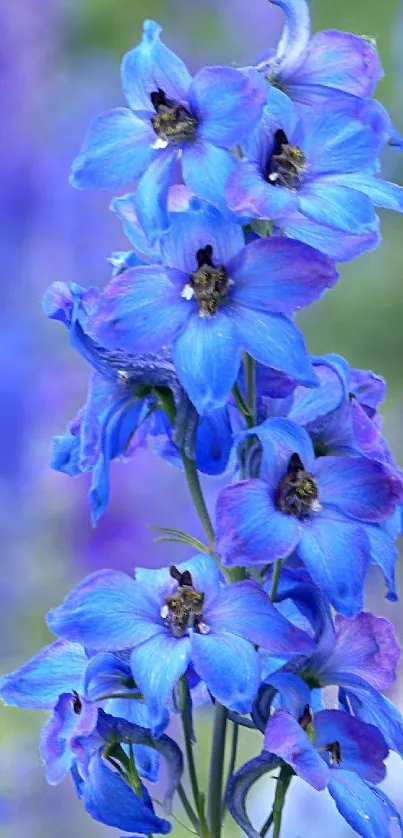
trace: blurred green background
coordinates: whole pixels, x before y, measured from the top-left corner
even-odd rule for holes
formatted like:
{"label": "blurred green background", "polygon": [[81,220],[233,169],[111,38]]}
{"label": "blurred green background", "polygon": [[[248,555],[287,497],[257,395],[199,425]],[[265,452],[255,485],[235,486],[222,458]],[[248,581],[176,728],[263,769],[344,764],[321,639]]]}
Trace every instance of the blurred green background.
{"label": "blurred green background", "polygon": [[[105,258],[111,251],[128,247],[116,220],[108,211],[109,195],[77,193],[67,185],[69,166],[91,118],[101,110],[121,104],[119,58],[139,39],[143,17],[153,17],[163,25],[166,43],[184,57],[193,71],[205,63],[246,62],[277,42],[283,14],[263,0],[64,0],[9,0],[0,11],[0,63],[2,76],[3,130],[0,138],[2,295],[0,341],[0,519],[3,548],[3,568],[0,580],[1,671],[11,671],[51,639],[44,622],[44,612],[59,602],[71,585],[92,569],[112,565],[129,570],[136,564],[165,564],[175,555],[171,548],[155,546],[148,524],[156,523],[198,530],[181,474],[143,452],[129,465],[114,464],[111,505],[96,532],[91,529],[86,498],[87,485],[48,470],[50,438],[62,429],[84,400],[88,370],[67,346],[66,334],[41,316],[40,300],[48,284],[55,279],[102,285],[110,274]],[[397,459],[403,464],[402,420],[403,300],[402,255],[403,229],[401,217],[383,214],[383,246],[342,269],[338,287],[300,317],[312,353],[340,352],[355,366],[371,369],[386,376],[390,390],[384,409],[386,432]],[[6,838],[71,838],[98,838],[119,833],[95,823],[83,813],[69,780],[55,790],[46,786],[36,746],[42,714],[0,708],[0,834]],[[401,81],[403,69],[403,9],[401,0],[311,0],[313,29],[337,28],[376,38],[386,75],[377,93],[402,131],[403,127]],[[308,792],[296,780],[284,828],[284,838],[321,838],[325,827],[334,838],[352,835],[322,794]],[[402,606],[386,603],[379,575],[373,575],[368,588],[368,606],[394,620],[403,639]],[[383,160],[384,177],[403,183],[403,157],[389,150]],[[271,791],[267,781],[255,792],[251,805],[258,823],[266,818]],[[403,786],[400,762],[392,762],[388,786],[403,813]],[[202,715],[198,751],[202,777],[207,772],[208,719]],[[246,758],[259,750],[259,736],[243,736],[242,755]],[[400,679],[393,696],[403,709],[403,683]],[[218,483],[209,480],[206,489],[212,503]],[[228,836],[240,833],[228,824]],[[175,826],[175,836],[189,834]]]}

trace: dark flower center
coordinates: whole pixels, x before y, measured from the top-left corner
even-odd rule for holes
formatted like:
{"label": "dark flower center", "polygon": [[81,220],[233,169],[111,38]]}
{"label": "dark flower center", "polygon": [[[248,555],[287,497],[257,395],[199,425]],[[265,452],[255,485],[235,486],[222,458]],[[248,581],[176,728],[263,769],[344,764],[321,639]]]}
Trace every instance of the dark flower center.
{"label": "dark flower center", "polygon": [[334,767],[340,765],[342,761],[342,756],[340,743],[338,741],[334,741],[334,742],[327,744],[320,749],[330,754],[330,767]]}
{"label": "dark flower center", "polygon": [[175,637],[182,637],[191,628],[203,634],[207,634],[210,629],[202,620],[204,597],[204,593],[195,590],[190,572],[186,570],[182,574],[175,566],[171,566],[170,571],[170,576],[178,582],[178,586],[174,592],[166,596],[164,600],[164,604],[161,610],[161,615],[169,627]]}
{"label": "dark flower center", "polygon": [[168,98],[162,89],[158,88],[158,90],[151,93],[150,98],[156,113],[151,119],[152,124],[157,137],[161,140],[163,144],[174,143],[179,143],[193,138],[195,134],[197,125],[197,121],[191,113],[182,105],[174,100]]}
{"label": "dark flower center", "polygon": [[285,513],[289,514],[301,519],[307,516],[313,512],[317,512],[321,509],[318,498],[318,490],[317,485],[313,477],[309,472],[305,471],[303,464],[298,454],[294,452],[290,459],[287,472],[277,488],[276,497],[276,502],[279,509]]}
{"label": "dark flower center", "polygon": [[274,138],[274,148],[266,164],[264,175],[267,182],[274,186],[284,186],[290,189],[295,189],[299,184],[306,167],[306,160],[304,154],[298,146],[290,144],[286,135],[282,129],[278,129],[275,133]]}
{"label": "dark flower center", "polygon": [[73,690],[72,697],[72,702],[73,710],[76,715],[80,715],[81,714],[82,706],[81,700],[77,692]]}
{"label": "dark flower center", "polygon": [[185,287],[181,295],[186,299],[196,298],[199,304],[199,312],[200,316],[212,316],[216,313],[222,300],[226,295],[229,287],[232,282],[228,276],[226,269],[223,265],[215,266],[212,260],[213,249],[210,243],[196,252],[197,270],[191,273],[189,277],[189,282]]}

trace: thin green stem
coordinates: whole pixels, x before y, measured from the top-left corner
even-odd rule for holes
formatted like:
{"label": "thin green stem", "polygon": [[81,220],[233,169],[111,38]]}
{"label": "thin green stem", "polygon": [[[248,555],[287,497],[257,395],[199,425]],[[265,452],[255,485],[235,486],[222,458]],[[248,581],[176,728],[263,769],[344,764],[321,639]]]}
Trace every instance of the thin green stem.
{"label": "thin green stem", "polygon": [[280,836],[282,816],[286,794],[294,772],[288,765],[284,765],[281,769],[277,782],[276,792],[273,807],[273,838],[279,838]]}
{"label": "thin green stem", "polygon": [[[239,727],[236,722],[232,722],[232,732],[231,745],[230,758],[228,768],[226,787],[226,791],[235,769],[237,752],[239,736]],[[223,802],[222,813],[223,818],[226,810],[226,803],[225,798]]]}
{"label": "thin green stem", "polygon": [[246,392],[248,409],[253,421],[254,426],[256,423],[256,362],[250,355],[246,354],[244,360],[244,368],[246,387]]}
{"label": "thin green stem", "polygon": [[237,406],[239,411],[245,420],[249,428],[254,427],[254,419],[243,397],[240,389],[238,383],[235,383],[232,392]]}
{"label": "thin green stem", "polygon": [[194,758],[191,732],[190,719],[187,709],[187,695],[188,687],[185,676],[180,681],[181,692],[182,710],[181,712],[186,754],[190,781],[196,810],[200,818],[200,793],[195,763]]}
{"label": "thin green stem", "polygon": [[215,703],[215,712],[210,763],[210,770],[208,796],[208,814],[209,838],[221,838],[222,810],[223,776],[224,769],[225,747],[227,720],[227,709],[218,702]]}
{"label": "thin green stem", "polygon": [[282,565],[282,560],[280,559],[274,563],[270,596],[271,601],[274,601],[276,597],[280,576]]}
{"label": "thin green stem", "polygon": [[181,783],[177,787],[178,794],[184,810],[188,818],[192,824],[197,833],[200,834],[200,823],[188,799],[185,791]]}
{"label": "thin green stem", "polygon": [[208,542],[210,548],[213,549],[215,539],[213,527],[207,507],[204,498],[195,461],[190,459],[182,449],[181,454],[186,477],[190,493],[194,503],[201,523],[205,532]]}
{"label": "thin green stem", "polygon": [[274,815],[272,811],[261,828],[260,833],[261,838],[262,838],[266,835],[270,828],[273,822]]}

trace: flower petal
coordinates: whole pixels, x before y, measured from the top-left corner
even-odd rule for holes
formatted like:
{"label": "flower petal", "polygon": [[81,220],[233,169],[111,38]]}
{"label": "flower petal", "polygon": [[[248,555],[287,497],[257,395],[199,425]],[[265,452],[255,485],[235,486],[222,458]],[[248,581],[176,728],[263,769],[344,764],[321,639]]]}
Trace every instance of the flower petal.
{"label": "flower petal", "polygon": [[[232,321],[224,312],[219,311],[211,317],[200,317],[197,313],[191,316],[185,329],[175,342],[173,352],[174,362],[179,380],[200,414],[206,414],[225,404],[238,373],[241,359],[241,347],[238,334]],[[188,301],[182,300],[183,305]]]}
{"label": "flower petal", "polygon": [[155,266],[146,266],[126,270],[107,285],[100,297],[99,302],[91,320],[90,328],[95,337],[104,345],[109,345],[114,349],[122,348],[132,353],[159,351],[165,344],[169,344],[185,323],[190,313],[190,309],[181,297],[181,291],[187,281],[187,277],[177,272]]}
{"label": "flower petal", "polygon": [[371,103],[349,96],[346,102],[343,96],[339,99],[333,96],[320,107],[311,108],[303,113],[295,141],[301,146],[307,161],[307,171],[306,178],[308,182],[319,175],[323,176],[329,173],[342,173],[360,171],[367,169],[376,170],[378,157],[384,142],[384,123],[383,114]]}
{"label": "flower petal", "polygon": [[340,672],[338,674],[338,684],[343,687],[346,692],[350,705],[355,716],[368,724],[373,725],[381,732],[390,749],[394,750],[402,756],[403,752],[403,718],[398,708],[393,704],[391,700],[382,695],[366,681],[357,675],[350,672]]}
{"label": "flower petal", "polygon": [[101,570],[92,574],[85,579],[67,596],[62,604],[48,613],[47,622],[51,631],[67,639],[78,642],[94,651],[99,650],[111,651],[129,648],[166,631],[160,616],[160,604],[157,598],[144,586],[130,578],[127,574],[112,570]]}
{"label": "flower petal", "polygon": [[363,588],[369,562],[368,541],[362,529],[351,524],[319,514],[317,517],[305,520],[302,530],[301,540],[297,548],[297,554],[304,563],[313,580],[324,592],[336,610],[348,617],[354,616],[363,606]]}
{"label": "flower petal", "polygon": [[379,219],[375,221],[372,231],[358,234],[348,234],[314,222],[298,212],[291,217],[278,220],[278,225],[288,237],[299,240],[319,250],[338,262],[349,261],[369,250],[376,248],[381,241],[379,231]]}
{"label": "flower petal", "polygon": [[316,789],[320,790],[325,789],[329,781],[330,773],[326,763],[318,753],[307,734],[301,727],[298,721],[284,710],[278,710],[268,719],[264,740],[264,746],[265,750],[278,756],[291,766],[298,775]]}
{"label": "flower petal", "polygon": [[229,148],[241,142],[254,126],[260,116],[267,92],[267,85],[261,74],[256,71],[244,72],[228,67],[216,67],[202,68],[194,78],[189,91],[189,99],[192,111],[199,119],[198,134],[203,140],[223,148]]}
{"label": "flower petal", "polygon": [[245,639],[226,631],[212,632],[205,635],[194,633],[191,638],[192,648],[192,658],[195,670],[205,683],[213,696],[227,708],[243,713],[250,712],[253,701],[257,693],[260,681],[260,672],[259,657],[252,644]]}
{"label": "flower petal", "polygon": [[241,225],[230,222],[213,207],[197,198],[193,198],[189,209],[185,212],[176,212],[170,214],[170,230],[161,242],[161,251],[163,263],[168,266],[189,273],[196,270],[198,266],[196,254],[199,249],[203,249],[209,244],[213,247],[212,258],[215,265],[221,264],[226,266],[230,259],[244,248],[244,238]]}
{"label": "flower petal", "polygon": [[300,2],[300,0],[270,0],[273,4],[278,6],[283,10],[286,15],[286,21],[280,42],[277,48],[277,53],[276,58],[279,63],[279,74],[282,78],[286,78],[298,68],[303,60],[309,44],[311,31],[311,27],[309,7],[307,2]]}
{"label": "flower petal", "polygon": [[331,181],[363,193],[372,201],[374,205],[384,208],[394,210],[401,213],[403,212],[403,187],[397,184],[385,181],[378,177],[362,172],[348,172],[322,179],[331,182]]}
{"label": "flower petal", "polygon": [[358,233],[368,231],[368,227],[373,223],[375,215],[371,201],[361,193],[343,186],[324,184],[319,179],[304,186],[299,193],[299,205],[300,211],[312,220],[347,233]]}
{"label": "flower petal", "polygon": [[53,708],[61,694],[75,690],[82,694],[85,668],[87,663],[87,657],[85,651],[81,645],[63,640],[58,640],[45,647],[36,655],[12,673],[3,677],[0,681],[0,695],[5,704],[30,709],[46,709]]}
{"label": "flower petal", "polygon": [[272,220],[285,217],[296,212],[298,206],[298,201],[296,193],[286,188],[275,187],[263,179],[261,170],[258,164],[246,160],[238,163],[228,179],[225,192],[229,208],[238,215],[249,217],[258,217]]}
{"label": "flower petal", "polygon": [[272,369],[286,373],[288,377],[307,386],[313,386],[317,383],[306,349],[303,337],[292,321],[280,314],[269,314],[252,310],[237,304],[233,304],[231,314],[246,351],[256,360]]}
{"label": "flower petal", "polygon": [[363,779],[376,783],[382,782],[386,775],[386,768],[383,761],[388,757],[389,750],[384,738],[374,725],[369,725],[343,711],[335,710],[325,710],[315,715],[316,747],[325,748],[329,743],[338,742],[341,750],[341,763],[343,770],[351,770],[357,773]]}
{"label": "flower petal", "polygon": [[187,92],[191,82],[191,77],[184,63],[159,40],[162,27],[152,20],[145,20],[143,27],[143,35],[140,44],[125,55],[122,61],[121,72],[122,86],[128,102],[134,111],[148,111],[155,112],[150,98],[150,93],[162,88],[167,97],[186,105],[187,101]]}
{"label": "flower petal", "polygon": [[80,697],[80,711],[78,716],[74,709],[72,693],[65,693],[60,696],[53,713],[42,729],[40,737],[40,754],[45,766],[46,778],[49,785],[56,785],[61,782],[70,769],[75,756],[72,744],[75,737],[87,736],[92,733],[97,723],[98,707],[92,702]]}
{"label": "flower petal", "polygon": [[321,457],[316,460],[313,469],[313,473],[318,483],[320,503],[335,507],[344,514],[361,521],[374,522],[385,520],[394,512],[396,505],[402,498],[402,478],[389,467],[379,462],[362,457]]}
{"label": "flower petal", "polygon": [[70,181],[74,187],[83,188],[113,189],[122,187],[130,181],[141,176],[156,155],[152,147],[154,133],[152,127],[137,117],[128,108],[117,108],[99,116],[95,119],[86,136],[81,151],[73,163]]}
{"label": "flower petal", "polygon": [[314,649],[313,641],[306,633],[301,631],[285,619],[273,605],[262,587],[250,579],[233,584],[223,588],[211,607],[205,610],[204,615],[205,620],[215,633],[222,631],[229,631],[244,638],[252,643],[273,653],[296,654],[307,654]]}
{"label": "flower petal", "polygon": [[384,76],[376,49],[367,39],[350,33],[333,30],[325,30],[314,34],[311,40],[303,62],[293,80],[295,84],[323,85],[327,87],[335,88],[361,98],[373,96],[377,82]]}
{"label": "flower petal", "polygon": [[286,558],[294,549],[300,538],[298,524],[295,518],[281,513],[274,505],[269,486],[261,479],[252,479],[229,485],[220,493],[217,504],[217,543],[216,548],[225,566],[260,565],[273,562],[280,558]]}
{"label": "flower petal", "polygon": [[224,213],[228,211],[225,195],[225,185],[236,164],[235,159],[229,151],[217,147],[203,139],[197,137],[194,142],[190,143],[183,149],[182,166],[182,174],[185,183],[197,196],[210,202]]}
{"label": "flower petal", "polygon": [[274,770],[279,766],[280,761],[271,754],[264,752],[263,753],[244,764],[229,780],[226,795],[226,800],[230,814],[238,825],[243,831],[247,838],[260,838],[260,833],[253,826],[249,818],[246,807],[246,797],[252,785],[261,777],[265,774]]}
{"label": "flower petal", "polygon": [[131,664],[134,678],[142,693],[149,709],[150,726],[154,737],[158,737],[166,725],[166,708],[172,697],[173,689],[186,670],[190,661],[191,653],[190,639],[186,637],[178,638],[173,636],[167,631],[151,638],[134,649],[131,656]]}
{"label": "flower petal", "polygon": [[315,250],[301,243],[291,241],[284,238],[272,238],[253,241],[238,254],[228,265],[228,272],[235,282],[233,299],[244,306],[266,312],[289,314],[321,297],[325,289],[334,285],[338,277],[334,265],[328,258],[321,255]]}
{"label": "flower petal", "polygon": [[390,601],[395,603],[398,599],[396,585],[396,573],[399,557],[399,553],[396,545],[391,535],[383,530],[382,525],[372,524],[368,524],[364,527],[370,542],[371,556],[372,563],[378,566],[382,571],[387,589],[386,598]]}
{"label": "flower petal", "polygon": [[378,838],[389,835],[390,815],[390,809],[381,798],[355,773],[339,769],[332,773],[328,789],[337,806],[339,812],[356,833],[364,838]]}
{"label": "flower petal", "polygon": [[158,239],[169,227],[168,203],[168,193],[173,177],[174,167],[178,157],[178,150],[168,148],[159,152],[157,157],[150,163],[137,185],[134,202],[138,218],[151,245],[155,244]]}
{"label": "flower petal", "polygon": [[227,468],[233,444],[233,433],[227,407],[225,406],[216,410],[204,417],[200,419],[197,430],[196,443],[196,460],[198,469],[205,474],[215,475],[222,474]]}

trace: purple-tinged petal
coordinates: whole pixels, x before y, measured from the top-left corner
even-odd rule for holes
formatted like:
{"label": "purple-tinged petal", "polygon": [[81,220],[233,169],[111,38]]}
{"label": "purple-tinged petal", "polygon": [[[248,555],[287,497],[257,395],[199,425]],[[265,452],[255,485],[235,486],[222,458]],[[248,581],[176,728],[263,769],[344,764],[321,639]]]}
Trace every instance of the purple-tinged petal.
{"label": "purple-tinged petal", "polygon": [[367,724],[343,711],[333,710],[325,710],[315,716],[316,747],[320,749],[325,747],[331,743],[338,742],[341,750],[341,769],[354,771],[363,779],[376,783],[382,782],[386,775],[386,768],[383,761],[388,757],[389,750],[384,738],[375,726]]}
{"label": "purple-tinged petal", "polygon": [[191,653],[191,646],[189,637],[176,638],[168,632],[164,632],[147,640],[133,650],[131,657],[131,664],[134,678],[142,693],[149,709],[150,725],[154,736],[158,736],[166,725],[166,708],[172,697],[173,688],[184,674],[190,661]]}
{"label": "purple-tinged petal", "polygon": [[403,213],[403,187],[397,184],[385,181],[378,177],[362,172],[349,172],[322,178],[323,182],[335,183],[363,193],[375,204],[373,205]]}
{"label": "purple-tinged petal", "polygon": [[399,552],[392,536],[381,527],[384,525],[368,524],[364,527],[369,539],[372,563],[378,566],[383,574],[387,588],[386,598],[392,602],[396,602],[398,598],[396,586],[396,573],[399,557]]}
{"label": "purple-tinged petal", "polygon": [[313,423],[326,417],[335,410],[348,398],[349,374],[349,367],[346,361],[340,356],[330,354],[313,360],[314,369],[319,382],[319,387],[313,388],[296,387],[293,394],[293,403],[287,417],[304,427],[309,427]]}
{"label": "purple-tinged petal", "polygon": [[299,240],[319,250],[338,262],[350,261],[363,253],[376,248],[381,240],[379,232],[379,218],[375,222],[373,231],[357,234],[348,234],[314,222],[299,213],[278,220],[278,226],[283,229],[287,237]]}
{"label": "purple-tinged petal", "polygon": [[48,613],[47,622],[51,631],[67,639],[80,642],[89,649],[110,651],[130,648],[156,635],[165,633],[165,627],[160,615],[160,604],[156,596],[147,588],[120,571],[102,570],[92,574],[85,579],[67,596],[62,604]]}
{"label": "purple-tinged petal", "polygon": [[292,321],[283,315],[279,314],[270,314],[251,310],[234,302],[231,307],[231,315],[239,333],[239,339],[243,344],[247,352],[257,361],[277,371],[283,372],[290,378],[307,386],[313,386],[317,383],[302,335]]}
{"label": "purple-tinged petal", "polygon": [[389,467],[379,462],[362,457],[320,457],[316,461],[312,470],[319,487],[319,498],[321,503],[335,507],[345,515],[366,522],[376,522],[384,520],[393,514],[396,506],[402,498],[403,485],[401,477]]}
{"label": "purple-tinged petal", "polygon": [[[109,652],[102,652],[92,656],[88,661],[85,672],[84,685],[84,693],[87,698],[93,701],[99,701],[103,695],[115,694],[123,691],[130,692],[135,696],[138,691],[133,682],[131,689],[128,685],[132,678],[131,671],[129,663],[113,653]],[[132,705],[134,702],[128,702]]]}
{"label": "purple-tinged petal", "polygon": [[299,0],[270,0],[273,4],[279,6],[284,12],[286,16],[286,21],[280,42],[277,48],[276,60],[279,75],[285,79],[291,74],[296,71],[301,64],[304,58],[309,45],[311,32],[311,25],[309,7],[307,2]]}
{"label": "purple-tinged petal", "polygon": [[319,176],[335,173],[335,182],[339,172],[353,172],[367,169],[376,170],[380,147],[379,132],[373,122],[379,119],[379,109],[368,108],[367,103],[350,96],[347,103],[332,97],[324,106],[305,110],[295,139],[296,145],[301,145],[307,164],[307,182]]}
{"label": "purple-tinged petal", "polygon": [[307,471],[311,470],[315,460],[313,444],[306,430],[290,419],[281,417],[268,419],[247,433],[251,435],[256,435],[261,443],[263,449],[262,456],[261,475],[270,486],[275,495],[279,484],[287,472],[292,454],[297,453]]}
{"label": "purple-tinged petal", "polygon": [[296,519],[277,510],[272,499],[269,486],[262,479],[252,479],[229,485],[220,493],[217,504],[217,543],[216,548],[225,566],[260,565],[273,562],[280,558],[285,558],[293,551],[299,540],[299,528]]}
{"label": "purple-tinged petal", "polygon": [[143,36],[139,45],[130,51],[123,57],[121,69],[122,86],[128,102],[134,111],[144,111],[155,112],[149,95],[153,92],[162,89],[168,98],[175,100],[185,105],[187,104],[187,92],[191,82],[191,77],[184,63],[159,40],[162,27],[152,20],[145,20],[143,27]]}
{"label": "purple-tinged petal", "polygon": [[215,600],[212,606],[204,611],[203,617],[214,632],[227,631],[243,637],[250,642],[271,652],[290,655],[299,654],[309,654],[314,648],[313,642],[309,636],[291,624],[278,612],[269,599],[262,587],[252,580],[247,580],[230,585],[223,589]]}
{"label": "purple-tinged petal", "polygon": [[253,826],[249,818],[246,807],[246,797],[252,785],[261,777],[265,774],[273,771],[279,767],[280,761],[274,755],[263,752],[263,753],[244,764],[230,779],[228,785],[226,795],[226,800],[229,811],[235,821],[243,831],[247,838],[260,838],[260,833]]}
{"label": "purple-tinged petal", "polygon": [[182,167],[182,173],[184,182],[197,196],[210,202],[224,213],[228,211],[225,195],[225,187],[229,177],[236,165],[235,159],[229,151],[217,147],[203,139],[197,137],[196,140],[183,148]]}
{"label": "purple-tinged petal", "polygon": [[92,733],[97,724],[98,706],[82,697],[79,698],[79,713],[77,714],[74,708],[75,700],[71,693],[65,693],[60,696],[53,713],[42,729],[40,739],[40,754],[45,766],[47,782],[51,785],[58,785],[70,769],[75,756],[72,748],[74,737],[86,736]]}
{"label": "purple-tinged petal", "polygon": [[235,213],[243,217],[257,217],[272,220],[282,218],[294,213],[298,207],[298,200],[296,192],[280,187],[276,188],[265,180],[258,164],[246,160],[238,163],[230,176],[226,185],[225,193],[229,208]]}
{"label": "purple-tinged petal", "polygon": [[291,766],[298,775],[317,790],[323,790],[328,785],[330,774],[329,769],[326,763],[318,753],[308,736],[297,720],[284,710],[278,710],[270,717],[265,731],[264,744],[265,750],[278,756]]}
{"label": "purple-tinged petal", "polygon": [[299,242],[293,242],[285,238],[258,239],[243,249],[228,265],[228,273],[234,281],[233,299],[243,306],[265,312],[288,314],[312,302],[322,296],[326,288],[332,287],[338,279],[338,273],[330,260],[313,249]]}
{"label": "purple-tinged petal", "polygon": [[156,154],[152,147],[154,133],[151,125],[138,118],[128,108],[116,108],[96,118],[88,132],[81,150],[73,163],[70,180],[73,186],[81,188],[113,189],[122,187],[130,181],[141,176],[151,163]]}
{"label": "purple-tinged petal", "polygon": [[274,709],[280,709],[285,711],[293,717],[297,719],[302,716],[306,707],[311,705],[311,690],[307,684],[298,676],[291,672],[281,671],[268,676],[267,682],[277,690],[273,703]]}
{"label": "purple-tinged petal", "polygon": [[374,220],[374,211],[371,201],[361,193],[343,186],[323,184],[320,180],[316,180],[303,186],[299,193],[299,210],[313,221],[329,226],[346,233],[355,233],[366,232]]}
{"label": "purple-tinged petal", "polygon": [[198,118],[198,137],[222,148],[229,148],[241,142],[254,126],[260,116],[267,95],[267,84],[260,73],[252,71],[248,73],[227,67],[205,67],[198,72],[193,81],[189,91],[189,99],[192,113]]}
{"label": "purple-tinged petal", "polygon": [[150,242],[154,244],[169,227],[168,202],[168,193],[172,180],[174,169],[178,156],[178,151],[174,149],[165,149],[151,163],[139,181],[135,193],[135,205],[138,218]]}
{"label": "purple-tinged petal", "polygon": [[353,616],[363,608],[363,588],[370,558],[368,548],[368,542],[365,532],[360,528],[344,521],[320,513],[314,517],[303,521],[301,540],[297,548],[297,554],[303,562],[313,580],[323,591],[337,611],[348,617]]}
{"label": "purple-tinged petal", "polygon": [[326,30],[314,34],[311,40],[303,62],[293,80],[295,84],[310,85],[322,85],[340,90],[362,98],[372,96],[377,83],[384,75],[376,49],[367,39],[353,34],[334,30]]}
{"label": "purple-tinged petal", "polygon": [[164,345],[169,344],[178,332],[185,324],[191,310],[188,304],[181,297],[181,292],[187,281],[187,276],[171,270],[156,266],[146,266],[127,270],[109,283],[101,295],[96,309],[91,319],[90,330],[103,345],[109,345],[114,349],[121,348],[133,353],[159,351]]}
{"label": "purple-tinged petal", "polygon": [[351,620],[337,614],[335,619],[336,637],[334,647],[324,664],[322,671],[328,683],[337,683],[337,671],[349,672],[361,677],[379,691],[388,690],[396,680],[396,670],[401,654],[394,627],[387,619],[379,617],[367,612],[363,612]]}
{"label": "purple-tinged petal", "polygon": [[61,694],[75,690],[82,693],[84,675],[87,659],[85,652],[81,645],[63,640],[58,640],[45,647],[36,655],[14,672],[3,677],[0,681],[0,695],[5,704],[30,709],[46,709],[53,708]]}
{"label": "purple-tinged petal", "polygon": [[167,821],[156,816],[148,793],[144,786],[142,787],[143,799],[137,796],[125,781],[102,760],[101,756],[98,752],[91,760],[89,766],[89,776],[83,787],[82,794],[86,811],[96,820],[104,824],[133,833],[149,834],[153,833],[166,834],[171,831],[171,824]]}
{"label": "purple-tinged petal", "polygon": [[244,248],[244,238],[241,225],[230,222],[224,217],[212,206],[193,197],[189,211],[170,213],[170,228],[168,233],[161,241],[161,253],[164,264],[188,274],[196,270],[198,266],[196,254],[198,250],[203,249],[209,244],[213,247],[212,258],[215,265],[221,264],[225,266],[240,251]]}
{"label": "purple-tinged petal", "polygon": [[252,644],[242,637],[237,636],[227,631],[220,630],[216,634],[214,630],[205,635],[194,633],[191,638],[192,648],[192,659],[195,670],[205,683],[209,690],[216,699],[229,709],[244,713],[250,712],[253,700],[256,696],[260,681],[260,664],[259,657]]}
{"label": "purple-tinged petal", "polygon": [[338,810],[342,816],[355,832],[363,838],[384,838],[389,835],[390,819],[390,811],[384,800],[379,797],[364,780],[352,772],[339,769],[331,774],[331,780],[328,787],[329,792],[334,800]]}
{"label": "purple-tinged petal", "polygon": [[[190,318],[185,329],[175,342],[173,350],[173,357],[178,377],[192,402],[200,414],[206,414],[225,404],[238,373],[241,360],[241,349],[240,340],[233,322],[223,309],[211,317],[202,317],[195,313]],[[193,301],[182,300],[183,305],[191,305]]]}

